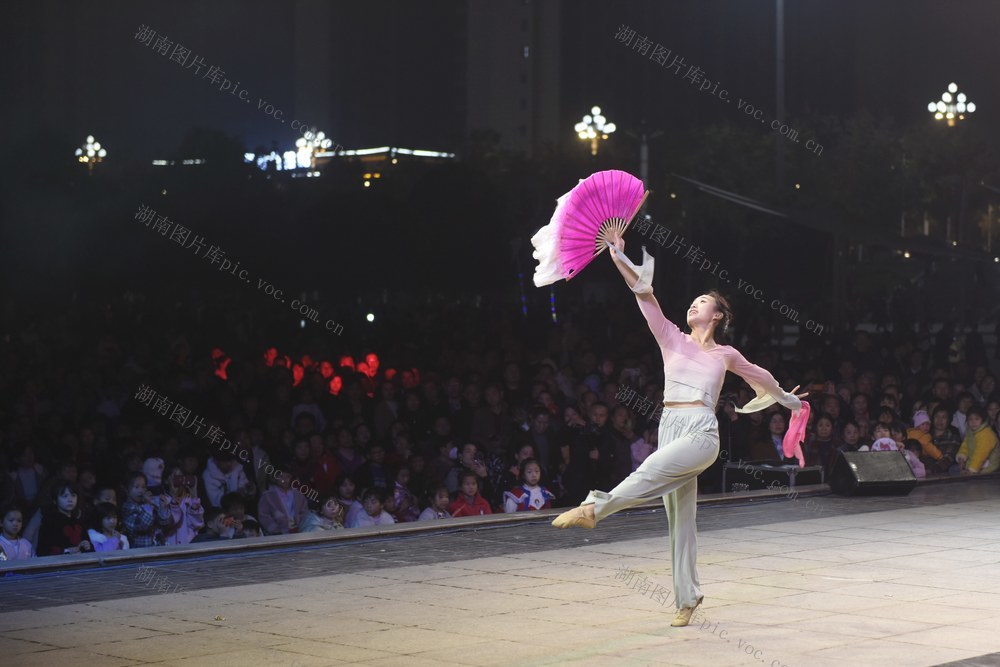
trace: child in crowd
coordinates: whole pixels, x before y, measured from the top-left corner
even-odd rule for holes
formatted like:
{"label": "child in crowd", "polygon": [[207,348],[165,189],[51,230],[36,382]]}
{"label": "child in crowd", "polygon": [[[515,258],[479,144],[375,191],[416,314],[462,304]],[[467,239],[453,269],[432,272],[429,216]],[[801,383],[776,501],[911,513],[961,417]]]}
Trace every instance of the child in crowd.
{"label": "child in crowd", "polygon": [[7,507],[0,518],[0,547],[6,556],[6,560],[23,560],[35,557],[34,549],[29,541],[20,537],[23,521],[23,514],[18,507]]}
{"label": "child in crowd", "polygon": [[964,391],[958,394],[956,410],[953,416],[952,425],[956,427],[963,438],[964,439],[968,430],[968,411],[974,404],[974,396],[969,392]]}
{"label": "child in crowd", "polygon": [[344,524],[347,528],[351,526],[358,513],[364,511],[363,507],[356,496],[357,488],[356,482],[353,476],[348,474],[344,474],[339,477],[337,483],[337,497],[338,501],[345,509],[345,515]]}
{"label": "child in crowd", "polygon": [[171,526],[165,538],[165,545],[178,545],[190,543],[204,525],[204,512],[200,498],[192,493],[197,483],[197,476],[182,474],[179,468],[175,468],[166,480],[167,488],[171,498],[170,506]]}
{"label": "child in crowd", "polygon": [[869,448],[870,451],[895,451],[898,449],[896,441],[892,438],[890,428],[888,424],[881,422],[877,422],[874,427],[873,431],[874,441]]}
{"label": "child in crowd", "polygon": [[220,508],[207,508],[204,513],[204,527],[203,531],[193,538],[192,543],[198,543],[223,539],[229,539],[233,537],[235,532],[232,518],[226,516],[225,512]]}
{"label": "child in crowd", "polygon": [[410,491],[409,486],[411,471],[408,465],[403,464],[396,471],[393,495],[396,507],[395,512],[392,513],[397,522],[410,522],[418,519],[420,510],[416,496]]}
{"label": "child in crowd", "polygon": [[122,508],[122,526],[132,548],[150,547],[162,544],[163,529],[172,527],[170,504],[172,499],[167,495],[161,495],[157,501],[147,489],[145,474],[139,472],[134,472],[129,475],[127,487],[127,499]]}
{"label": "child in crowd", "polygon": [[86,538],[85,530],[79,521],[78,495],[74,484],[67,482],[61,482],[52,488],[54,506],[46,507],[43,511],[38,537],[38,546],[36,552],[39,556],[80,553],[93,551],[93,546]]}
{"label": "child in crowd", "polygon": [[643,461],[657,449],[658,425],[654,423],[647,426],[643,431],[642,436],[630,445],[630,449],[632,465],[632,471],[635,471]]}
{"label": "child in crowd", "polygon": [[237,532],[239,532],[239,526],[248,521],[257,521],[257,518],[246,513],[246,502],[245,497],[238,493],[230,493],[223,496],[221,504],[221,507],[227,515],[233,518],[237,526]]}
{"label": "child in crowd", "polygon": [[966,416],[966,433],[956,459],[962,474],[992,473],[1000,467],[1000,449],[997,436],[990,426],[986,424],[986,413],[980,406],[973,406],[968,409]]}
{"label": "child in crowd", "polygon": [[418,518],[419,521],[439,519],[451,518],[451,514],[447,511],[450,503],[450,496],[447,487],[443,484],[436,487],[430,495],[430,505],[422,511]]}
{"label": "child in crowd", "polygon": [[450,504],[448,509],[452,516],[456,518],[466,516],[476,516],[492,514],[489,503],[479,494],[478,475],[469,469],[459,474],[459,489],[454,500]]}
{"label": "child in crowd", "polygon": [[907,439],[900,450],[904,455],[908,463],[916,478],[921,479],[926,478],[926,467],[919,457],[922,450],[921,443],[913,439]]}
{"label": "child in crowd", "polygon": [[538,510],[551,508],[555,497],[550,491],[540,485],[541,473],[541,468],[536,459],[528,458],[520,461],[520,474],[521,484],[504,494],[504,508],[507,513],[522,511]]}
{"label": "child in crowd", "polygon": [[373,488],[364,490],[361,501],[364,511],[358,514],[354,519],[353,523],[348,526],[352,528],[363,527],[367,527],[379,525],[391,525],[395,522],[391,515],[383,509],[384,496],[382,492],[378,489]]}
{"label": "child in crowd", "polygon": [[152,456],[144,460],[142,468],[142,472],[146,475],[147,481],[147,489],[154,495],[159,495],[166,492],[163,488],[163,476],[165,468],[164,460],[158,456]]}
{"label": "child in crowd", "polygon": [[259,537],[263,536],[263,533],[259,523],[254,519],[246,519],[242,524],[242,533],[235,533],[233,537]]}
{"label": "child in crowd", "polygon": [[311,511],[302,524],[300,531],[304,533],[309,532],[339,529],[343,529],[344,509],[334,496],[326,496],[321,499],[320,507],[319,511]]}
{"label": "child in crowd", "polygon": [[87,531],[95,552],[123,550],[129,549],[128,539],[117,530],[118,520],[118,507],[109,503],[99,503],[94,509],[92,527]]}
{"label": "child in crowd", "polygon": [[232,452],[226,451],[221,451],[209,458],[202,478],[205,485],[205,492],[211,507],[221,507],[221,497],[227,493],[238,492],[248,497],[253,497],[256,492],[256,486],[248,480],[241,465]]}
{"label": "child in crowd", "polygon": [[258,508],[261,525],[267,535],[295,533],[308,514],[308,504],[303,494],[298,489],[291,489],[292,473],[285,471],[281,471],[276,480],[276,485],[270,488],[262,494]]}

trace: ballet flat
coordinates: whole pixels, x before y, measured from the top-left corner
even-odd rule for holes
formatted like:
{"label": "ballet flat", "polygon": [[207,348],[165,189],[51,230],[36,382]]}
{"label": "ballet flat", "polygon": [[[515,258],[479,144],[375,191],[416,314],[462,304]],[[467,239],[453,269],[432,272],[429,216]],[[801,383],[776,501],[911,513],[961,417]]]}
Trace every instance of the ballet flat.
{"label": "ballet flat", "polygon": [[596,520],[585,515],[582,505],[561,514],[552,521],[551,525],[558,528],[580,527],[590,529],[596,528]]}
{"label": "ballet flat", "polygon": [[696,608],[702,603],[704,596],[701,596],[696,602],[695,606],[678,609],[677,613],[671,624],[672,627],[680,627],[687,626],[690,622],[692,616]]}

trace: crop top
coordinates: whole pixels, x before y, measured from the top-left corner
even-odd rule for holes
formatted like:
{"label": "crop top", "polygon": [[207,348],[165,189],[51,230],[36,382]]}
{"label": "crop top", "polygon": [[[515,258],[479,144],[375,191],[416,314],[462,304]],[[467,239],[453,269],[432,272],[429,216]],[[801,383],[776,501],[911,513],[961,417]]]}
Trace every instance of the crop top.
{"label": "crop top", "polygon": [[[643,265],[637,268],[623,253],[608,245],[640,278],[631,289],[636,293],[639,307],[660,348],[664,363],[664,385],[663,398],[665,402],[687,402],[700,401],[715,410],[727,370],[741,377],[755,390],[757,396],[741,408],[735,408],[738,413],[749,413],[761,410],[777,402],[792,410],[801,410],[801,400],[793,394],[784,391],[768,371],[747,361],[739,351],[728,345],[717,345],[706,350],[664,316],[652,292],[652,283],[654,260],[643,247]],[[642,294],[649,294],[649,298],[643,298]]]}

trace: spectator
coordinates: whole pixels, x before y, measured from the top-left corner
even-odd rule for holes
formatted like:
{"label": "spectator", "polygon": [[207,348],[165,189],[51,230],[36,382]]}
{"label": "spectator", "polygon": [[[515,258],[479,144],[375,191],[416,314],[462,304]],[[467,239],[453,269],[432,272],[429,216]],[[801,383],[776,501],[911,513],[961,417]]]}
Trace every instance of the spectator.
{"label": "spectator", "polygon": [[42,509],[42,517],[38,537],[37,556],[44,556],[88,552],[93,551],[93,546],[86,538],[85,528],[79,523],[78,495],[74,485],[69,482],[61,482],[51,488],[54,505]]}
{"label": "spectator", "polygon": [[[782,443],[784,434],[786,430],[786,424],[784,414],[776,411],[772,413],[768,419],[768,435],[763,439],[750,443],[750,454],[751,460],[772,461],[784,461],[784,455]],[[825,400],[824,404],[829,403]]]}
{"label": "spectator", "polygon": [[366,489],[362,496],[361,503],[363,508],[362,512],[357,513],[352,522],[347,526],[351,528],[368,527],[383,525],[390,525],[396,522],[391,515],[383,509],[384,496],[382,491],[377,489]]}
{"label": "spectator", "polygon": [[959,432],[964,439],[966,432],[967,412],[974,404],[974,399],[971,393],[963,391],[957,395],[957,407],[952,420],[952,424]]}
{"label": "spectator", "polygon": [[204,528],[200,533],[193,538],[192,543],[199,543],[231,538],[235,535],[234,521],[231,517],[227,517],[224,511],[220,508],[214,507],[210,507],[205,510],[204,515]]}
{"label": "spectator", "polygon": [[286,471],[282,471],[277,475],[276,486],[270,488],[262,494],[259,506],[260,523],[266,535],[285,534],[298,532],[299,527],[309,514],[308,504],[304,496],[300,491],[291,489],[292,475]]}
{"label": "spectator", "polygon": [[163,494],[157,499],[148,491],[144,474],[140,472],[132,472],[128,479],[126,500],[122,507],[122,524],[131,548],[152,547],[163,543],[163,529],[173,527],[170,507],[171,497]]}
{"label": "spectator", "polygon": [[553,431],[551,424],[551,414],[545,407],[539,406],[532,410],[529,432],[528,436],[544,472],[550,474],[555,466],[554,458],[556,454],[556,448],[552,445]]}
{"label": "spectator", "polygon": [[445,483],[451,493],[455,493],[459,490],[461,482],[461,475],[468,471],[476,475],[480,490],[489,487],[488,470],[485,464],[483,456],[479,453],[478,448],[474,443],[467,443],[462,446],[458,459],[446,478]]}
{"label": "spectator", "polygon": [[841,448],[842,451],[858,451],[861,444],[861,432],[857,423],[849,421],[844,424],[842,431],[842,438],[843,444]]}
{"label": "spectator", "polygon": [[655,424],[651,424],[646,427],[641,436],[630,445],[631,463],[631,471],[636,470],[649,455],[656,451],[658,439],[658,426]]}
{"label": "spectator", "polygon": [[409,485],[411,472],[409,466],[405,464],[398,467],[395,474],[394,489],[393,493],[396,509],[392,514],[396,522],[410,522],[418,519],[420,510],[417,498],[410,490]]}
{"label": "spectator", "polygon": [[115,505],[108,503],[101,503],[96,506],[93,516],[93,525],[88,531],[89,540],[96,552],[123,550],[129,549],[128,539],[117,530],[118,522],[118,509]]}
{"label": "spectator", "polygon": [[16,453],[16,462],[17,466],[11,475],[14,480],[14,502],[26,512],[30,514],[41,507],[42,501],[47,496],[39,495],[47,475],[45,469],[35,461],[34,449],[30,444],[23,444]]}
{"label": "spectator", "polygon": [[256,486],[248,480],[234,453],[227,451],[221,451],[209,458],[204,472],[202,476],[208,501],[211,507],[220,507],[223,495],[234,492],[238,492],[251,499],[255,495]]}
{"label": "spectator", "polygon": [[370,442],[368,450],[368,459],[363,465],[359,467],[355,475],[359,487],[367,489],[377,489],[384,494],[389,491],[391,484],[390,472],[385,464],[385,448],[377,442]]}
{"label": "spectator", "polygon": [[300,527],[300,532],[304,533],[342,529],[345,513],[343,506],[339,503],[336,497],[329,495],[321,498],[319,511],[310,511]]}
{"label": "spectator", "polygon": [[824,413],[818,413],[813,421],[813,432],[810,433],[802,447],[806,465],[811,466],[819,465],[828,473],[832,466],[836,452],[842,447],[843,443],[834,436],[834,426],[833,419]]}
{"label": "spectator", "polygon": [[504,508],[506,513],[546,509],[551,508],[555,497],[549,490],[540,485],[541,475],[541,467],[534,458],[521,459],[520,466],[520,475],[521,483],[504,494]]}
{"label": "spectator", "polygon": [[23,521],[23,514],[19,508],[11,506],[6,508],[0,516],[0,547],[3,551],[7,560],[24,560],[36,557],[34,549],[29,541],[20,537]]}
{"label": "spectator", "polygon": [[448,510],[453,517],[489,515],[493,513],[488,502],[480,495],[478,483],[479,477],[475,472],[465,471],[459,475],[460,487],[455,498],[450,504]]}
{"label": "spectator", "polygon": [[968,409],[967,418],[967,432],[957,455],[956,460],[960,467],[960,472],[972,474],[995,472],[1000,466],[1000,450],[996,433],[985,422],[986,415],[983,409],[977,406]]}
{"label": "spectator", "polygon": [[421,513],[418,518],[418,521],[422,521],[440,519],[451,518],[451,514],[447,511],[450,503],[450,496],[447,487],[440,485],[434,489],[433,493],[429,494],[430,498],[430,503]]}
{"label": "spectator", "polygon": [[197,487],[197,476],[181,474],[180,469],[175,469],[166,479],[167,491],[171,498],[169,506],[171,518],[170,528],[166,531],[165,544],[170,545],[189,544],[204,526],[204,509],[201,504],[200,498],[191,492]]}

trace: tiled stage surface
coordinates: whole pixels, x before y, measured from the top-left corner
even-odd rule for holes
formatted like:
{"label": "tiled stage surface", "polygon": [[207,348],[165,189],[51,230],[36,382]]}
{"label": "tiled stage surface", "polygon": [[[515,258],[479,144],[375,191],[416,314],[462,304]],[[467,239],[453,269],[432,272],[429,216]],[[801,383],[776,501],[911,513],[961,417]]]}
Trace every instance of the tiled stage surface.
{"label": "tiled stage surface", "polygon": [[0,665],[227,665],[578,665],[761,665],[799,667],[851,666],[1000,665],[1000,626],[1000,480],[990,479],[920,487],[905,498],[838,498],[833,496],[699,507],[700,565],[706,623],[685,628],[669,628],[673,612],[615,577],[625,567],[668,589],[671,582],[664,513],[647,511],[612,517],[594,531],[557,531],[544,522],[374,539],[365,542],[151,563],[156,574],[185,589],[178,593],[155,593],[135,579],[138,565],[0,578]]}

